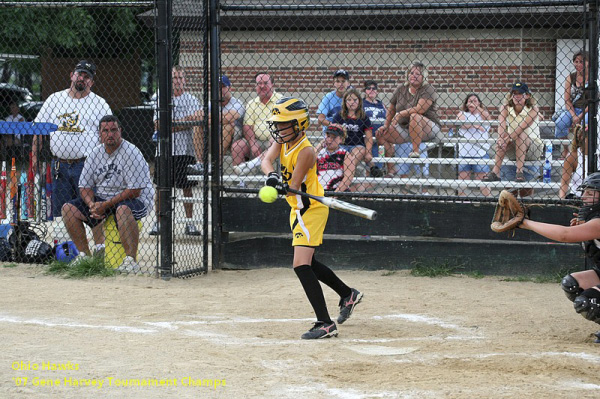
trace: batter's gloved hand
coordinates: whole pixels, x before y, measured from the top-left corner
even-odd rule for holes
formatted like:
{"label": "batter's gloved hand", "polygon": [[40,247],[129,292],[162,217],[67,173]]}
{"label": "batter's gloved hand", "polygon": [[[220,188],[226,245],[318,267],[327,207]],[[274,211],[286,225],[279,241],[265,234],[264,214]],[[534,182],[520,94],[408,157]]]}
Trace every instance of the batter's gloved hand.
{"label": "batter's gloved hand", "polygon": [[270,172],[267,177],[265,184],[268,186],[274,187],[280,195],[286,195],[288,190],[289,185],[286,183],[282,182],[281,178],[278,173],[274,172]]}

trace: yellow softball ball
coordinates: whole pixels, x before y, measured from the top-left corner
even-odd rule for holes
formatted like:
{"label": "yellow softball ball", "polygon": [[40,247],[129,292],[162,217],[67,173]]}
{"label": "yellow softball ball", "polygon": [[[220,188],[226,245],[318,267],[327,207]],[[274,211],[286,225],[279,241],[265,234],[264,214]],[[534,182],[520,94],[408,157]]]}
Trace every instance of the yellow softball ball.
{"label": "yellow softball ball", "polygon": [[277,191],[274,187],[268,186],[263,186],[259,191],[258,195],[261,201],[265,202],[266,203],[272,203],[277,199],[277,195],[278,195]]}

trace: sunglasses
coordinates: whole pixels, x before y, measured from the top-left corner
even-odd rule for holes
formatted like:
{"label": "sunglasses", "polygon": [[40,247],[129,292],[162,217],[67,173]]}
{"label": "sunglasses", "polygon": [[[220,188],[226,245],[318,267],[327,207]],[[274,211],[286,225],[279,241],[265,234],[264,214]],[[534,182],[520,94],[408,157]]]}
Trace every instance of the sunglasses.
{"label": "sunglasses", "polygon": [[379,89],[375,86],[370,86],[366,88],[364,89],[366,90],[377,90]]}

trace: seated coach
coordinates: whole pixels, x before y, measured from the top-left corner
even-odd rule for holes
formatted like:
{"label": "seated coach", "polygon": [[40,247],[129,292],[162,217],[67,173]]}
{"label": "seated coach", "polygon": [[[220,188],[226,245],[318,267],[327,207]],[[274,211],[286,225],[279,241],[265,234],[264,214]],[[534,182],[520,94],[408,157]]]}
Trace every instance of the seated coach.
{"label": "seated coach", "polygon": [[140,269],[136,259],[139,239],[138,220],[147,215],[153,206],[154,189],[150,177],[148,164],[137,147],[122,138],[122,130],[119,120],[114,115],[107,115],[100,120],[99,127],[101,144],[93,149],[86,159],[79,182],[80,197],[65,204],[62,208],[63,220],[71,238],[80,252],[81,257],[91,256],[83,222],[92,228],[101,223],[110,215],[114,215],[121,240],[126,256],[117,270],[124,272],[135,272]]}

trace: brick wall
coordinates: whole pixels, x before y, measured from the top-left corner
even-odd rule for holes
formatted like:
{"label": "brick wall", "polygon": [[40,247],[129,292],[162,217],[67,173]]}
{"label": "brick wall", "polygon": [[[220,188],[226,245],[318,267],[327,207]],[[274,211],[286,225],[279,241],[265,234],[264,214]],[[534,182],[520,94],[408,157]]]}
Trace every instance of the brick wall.
{"label": "brick wall", "polygon": [[[545,31],[525,32],[521,30],[480,30],[476,31],[396,31],[374,32],[222,32],[222,70],[229,76],[237,96],[245,102],[255,96],[253,75],[258,71],[268,71],[274,76],[276,89],[280,92],[303,97],[311,106],[311,110],[315,111],[324,93],[332,90],[332,73],[340,67],[350,71],[352,84],[362,90],[364,79],[373,79],[380,82],[380,97],[386,104],[396,86],[403,82],[406,68],[412,61],[419,60],[428,66],[430,83],[436,88],[441,118],[453,118],[466,94],[472,92],[478,93],[493,116],[497,115],[499,107],[513,82],[522,80],[526,82],[536,97],[546,120],[554,112],[556,32]],[[200,48],[194,32],[182,36],[180,60],[197,60]],[[192,91],[199,93],[202,87],[200,63],[189,62],[190,70],[197,79],[189,79]]]}

